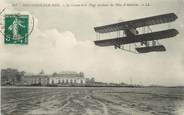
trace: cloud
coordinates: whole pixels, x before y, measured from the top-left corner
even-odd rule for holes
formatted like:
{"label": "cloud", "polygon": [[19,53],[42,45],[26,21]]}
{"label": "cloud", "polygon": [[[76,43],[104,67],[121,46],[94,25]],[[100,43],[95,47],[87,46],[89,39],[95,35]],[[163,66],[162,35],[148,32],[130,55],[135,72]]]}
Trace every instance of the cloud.
{"label": "cloud", "polygon": [[38,72],[42,69],[49,73],[56,71],[58,72],[63,70],[67,70],[84,71],[86,74],[96,78],[97,80],[104,81],[112,82],[124,81],[129,82],[130,78],[137,83],[144,82],[142,83],[153,84],[159,83],[162,84],[176,84],[179,82],[183,83],[181,76],[184,75],[183,71],[183,67],[180,63],[181,58],[170,55],[166,53],[152,53],[143,55],[133,54],[127,53],[120,50],[115,50],[112,48],[100,48],[95,46],[92,41],[78,41],[73,33],[69,31],[60,32],[56,29],[51,29],[45,31],[37,30],[30,36],[29,45],[5,45],[1,40],[1,50],[0,48],[1,55],[1,59],[0,57],[2,67],[10,67],[19,68],[31,72]]}

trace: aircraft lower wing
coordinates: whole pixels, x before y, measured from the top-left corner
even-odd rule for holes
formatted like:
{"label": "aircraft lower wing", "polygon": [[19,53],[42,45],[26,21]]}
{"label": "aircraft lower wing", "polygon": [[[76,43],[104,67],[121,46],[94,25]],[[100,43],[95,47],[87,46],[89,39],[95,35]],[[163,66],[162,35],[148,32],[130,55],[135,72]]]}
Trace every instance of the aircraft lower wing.
{"label": "aircraft lower wing", "polygon": [[105,46],[111,46],[120,45],[134,43],[138,42],[149,41],[163,39],[170,38],[176,36],[178,33],[179,32],[175,29],[169,29],[167,30],[166,30],[155,32],[143,34],[137,35],[133,37],[123,37],[110,39],[102,40],[98,40],[94,41],[95,45],[104,47]]}

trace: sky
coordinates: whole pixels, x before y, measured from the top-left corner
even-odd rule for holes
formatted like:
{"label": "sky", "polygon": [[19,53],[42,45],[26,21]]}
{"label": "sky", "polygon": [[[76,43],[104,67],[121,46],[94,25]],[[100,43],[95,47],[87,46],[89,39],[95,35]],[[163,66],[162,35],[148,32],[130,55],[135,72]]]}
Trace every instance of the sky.
{"label": "sky", "polygon": [[[1,0],[0,3],[1,9],[6,8],[0,19],[2,23],[4,13],[5,14],[10,13],[26,13],[33,17],[35,22],[34,29],[29,38],[29,45],[10,45],[4,44],[3,35],[0,35],[0,64],[1,68],[16,68],[28,72],[37,73],[43,70],[49,74],[54,72],[67,71],[75,71],[79,72],[81,71],[85,73],[86,77],[94,77],[96,81],[121,83],[120,82],[130,83],[131,80],[133,84],[154,85],[162,85],[173,86],[184,85],[184,42],[183,38],[184,34],[184,13],[181,11],[184,11],[184,0],[143,0],[139,1],[135,0],[58,0],[53,1],[49,0],[29,0],[25,1],[21,0],[16,1],[12,0],[7,0],[5,1]],[[94,27],[117,22],[120,20],[126,21],[127,20],[135,19],[163,14],[167,13],[174,13],[179,17],[176,21],[169,24],[159,25],[151,27],[153,31],[171,28],[176,28],[180,34],[173,38],[162,40],[159,42],[166,47],[167,51],[165,52],[155,52],[144,54],[135,54],[123,51],[119,49],[117,51],[112,47],[98,47],[94,45],[93,41],[96,40],[96,35],[94,31]],[[138,4],[149,3],[151,6],[128,6],[98,7],[93,5],[102,3],[114,4],[119,3],[131,3]],[[45,4],[48,3],[59,4],[59,7],[43,7],[33,6],[33,4]],[[85,3],[89,5],[85,7],[67,7],[62,5],[71,4]],[[12,6],[12,4],[17,4],[17,6]],[[25,6],[26,4],[30,6]]]}

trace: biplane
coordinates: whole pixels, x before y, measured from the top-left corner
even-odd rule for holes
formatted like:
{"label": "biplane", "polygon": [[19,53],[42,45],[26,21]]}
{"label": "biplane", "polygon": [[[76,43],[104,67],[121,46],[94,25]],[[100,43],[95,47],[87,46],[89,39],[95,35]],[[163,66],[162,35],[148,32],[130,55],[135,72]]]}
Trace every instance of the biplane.
{"label": "biplane", "polygon": [[[94,41],[95,45],[103,47],[108,46],[114,46],[116,50],[118,48],[124,49],[124,45],[131,44],[135,44],[136,47],[134,48],[137,53],[144,53],[155,52],[153,51],[159,52],[166,51],[166,48],[158,42],[159,41],[157,40],[170,38],[176,36],[178,33],[179,32],[175,29],[169,29],[160,31],[152,32],[150,26],[159,24],[168,23],[175,21],[178,18],[175,13],[168,13],[170,14],[166,14],[149,17],[128,21],[120,22],[108,25],[98,27],[94,27],[95,32],[99,35],[107,33],[116,32],[117,32],[117,36],[114,38],[99,40]],[[139,28],[143,28],[144,32],[141,33],[140,31],[141,29]],[[120,35],[120,32],[123,32],[123,35]],[[144,31],[146,27],[148,31]],[[137,47],[137,42],[140,45],[138,46]]]}

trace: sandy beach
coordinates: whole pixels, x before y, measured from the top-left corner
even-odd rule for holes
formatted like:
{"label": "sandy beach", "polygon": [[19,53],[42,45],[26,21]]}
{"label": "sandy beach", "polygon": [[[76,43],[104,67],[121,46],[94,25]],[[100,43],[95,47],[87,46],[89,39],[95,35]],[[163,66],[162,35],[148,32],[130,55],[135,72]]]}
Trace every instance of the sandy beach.
{"label": "sandy beach", "polygon": [[99,87],[90,87],[88,88],[82,87],[54,88],[33,88],[29,87],[25,88],[1,88],[1,95],[2,107],[1,105],[2,114],[7,115],[183,115],[184,109],[184,88],[121,88]]}

